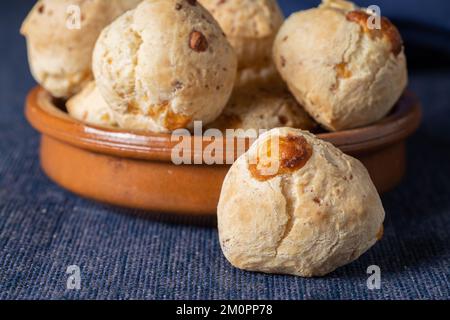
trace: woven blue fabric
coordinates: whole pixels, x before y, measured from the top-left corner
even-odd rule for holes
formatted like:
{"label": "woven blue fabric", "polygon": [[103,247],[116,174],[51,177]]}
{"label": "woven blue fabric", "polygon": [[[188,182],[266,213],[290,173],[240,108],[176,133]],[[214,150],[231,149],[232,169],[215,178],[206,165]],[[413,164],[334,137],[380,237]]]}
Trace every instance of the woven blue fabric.
{"label": "woven blue fabric", "polygon": [[[431,55],[434,49],[409,50],[410,60],[421,62],[421,66],[411,65],[411,88],[421,97],[424,107],[424,124],[408,144],[409,167],[408,174],[401,186],[382,198],[387,214],[385,235],[382,241],[360,259],[324,278],[314,279],[267,275],[246,272],[235,269],[225,260],[220,250],[216,229],[201,221],[177,221],[176,216],[169,221],[157,213],[149,214],[110,207],[79,198],[61,189],[48,180],[39,167],[38,154],[39,136],[26,122],[23,115],[23,104],[26,93],[34,84],[28,70],[24,42],[18,34],[20,23],[34,1],[0,1],[1,48],[0,53],[1,72],[0,77],[0,299],[449,299],[450,225],[450,68],[441,61],[448,61],[448,56]],[[427,17],[416,17],[419,22],[427,19],[445,35],[449,20],[442,16],[450,7],[447,1],[427,1],[436,4],[436,8],[412,7],[419,1],[407,1],[409,5],[399,18],[413,19],[416,11],[429,12]],[[381,267],[381,290],[371,291],[366,288],[367,267],[374,264]],[[68,290],[66,268],[70,265],[78,265],[81,270],[81,290]],[[286,11],[310,5],[310,1],[284,1],[282,3]],[[394,13],[393,1],[378,1]],[[445,48],[447,43],[435,40],[436,48]]]}

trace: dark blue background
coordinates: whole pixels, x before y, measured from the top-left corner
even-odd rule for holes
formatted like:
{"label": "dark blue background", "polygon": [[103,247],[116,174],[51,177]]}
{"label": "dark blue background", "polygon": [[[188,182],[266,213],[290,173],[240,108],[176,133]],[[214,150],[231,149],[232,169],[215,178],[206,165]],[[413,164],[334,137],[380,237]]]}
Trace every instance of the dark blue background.
{"label": "dark blue background", "polygon": [[[411,74],[410,86],[421,98],[424,108],[424,124],[408,145],[409,167],[408,176],[400,187],[382,198],[387,214],[385,238],[356,262],[322,279],[304,279],[287,276],[274,276],[243,272],[232,268],[221,254],[215,229],[208,226],[209,221],[172,218],[168,219],[156,213],[151,214],[113,208],[76,197],[52,184],[40,170],[38,159],[39,135],[29,127],[23,116],[23,104],[27,91],[35,85],[28,71],[24,42],[18,33],[20,24],[34,1],[15,1],[0,1],[0,71],[0,299],[74,299],[78,298],[117,299],[241,299],[449,299],[450,224],[450,62],[450,18],[450,3],[445,0],[360,1],[359,4],[376,4],[399,25],[406,42]],[[72,264],[80,265],[82,274],[82,291],[66,291],[66,267]],[[380,265],[382,272],[382,291],[369,291],[366,287],[366,268],[373,264]],[[297,1],[281,0],[285,13],[314,5],[317,1]]]}

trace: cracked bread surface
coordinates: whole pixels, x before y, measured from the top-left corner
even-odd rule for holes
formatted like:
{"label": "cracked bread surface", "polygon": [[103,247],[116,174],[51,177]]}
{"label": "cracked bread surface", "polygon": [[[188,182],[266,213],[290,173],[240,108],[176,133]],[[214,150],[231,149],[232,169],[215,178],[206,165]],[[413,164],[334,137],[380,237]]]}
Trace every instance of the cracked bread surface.
{"label": "cracked bread surface", "polygon": [[[135,7],[141,0],[39,0],[28,15],[21,27],[21,32],[27,39],[28,54],[31,71],[36,81],[54,96],[60,98],[67,98],[79,92],[92,78],[91,64],[93,51],[97,38],[102,30],[116,18],[126,11]],[[80,29],[71,29],[67,27],[68,23],[77,18],[70,9],[75,7],[79,8]]]}
{"label": "cracked bread surface", "polygon": [[319,8],[298,12],[289,17],[281,28],[275,41],[273,53],[274,60],[278,70],[299,103],[303,105],[310,115],[326,129],[336,131],[360,127],[374,123],[387,115],[401,96],[407,85],[408,80],[406,59],[400,35],[394,25],[385,18],[381,19],[381,30],[371,30],[367,28],[367,22],[370,16],[350,2],[333,0],[324,2]]}
{"label": "cracked bread surface", "polygon": [[237,54],[238,58],[239,69],[252,68],[258,69],[262,67],[266,67],[272,63],[271,53],[274,39],[278,31],[284,20],[284,16],[276,0],[260,0],[256,1],[240,0],[199,0],[212,14],[224,31],[227,37]]}
{"label": "cracked bread surface", "polygon": [[104,30],[98,40],[94,52],[93,70],[97,84],[102,94],[111,107],[120,126],[127,129],[146,130],[157,132],[169,132],[181,128],[191,128],[194,121],[212,122],[220,115],[231,93],[235,79],[237,66],[236,55],[214,18],[197,1],[177,0],[145,0],[135,10],[129,11]]}
{"label": "cracked bread surface", "polygon": [[[218,224],[220,243],[224,254],[231,264],[240,269],[270,273],[298,275],[304,277],[323,276],[358,258],[379,240],[385,215],[380,198],[364,166],[357,160],[344,154],[332,145],[319,139],[307,132],[289,128],[278,128],[270,131],[260,137],[252,146],[249,151],[237,160],[225,178],[218,207]],[[250,169],[265,142],[273,137],[283,138],[290,137],[289,141],[302,143],[295,149],[287,150],[280,146],[281,154],[297,161],[286,162],[290,170],[282,170],[266,179],[261,179],[255,176],[255,171]]]}

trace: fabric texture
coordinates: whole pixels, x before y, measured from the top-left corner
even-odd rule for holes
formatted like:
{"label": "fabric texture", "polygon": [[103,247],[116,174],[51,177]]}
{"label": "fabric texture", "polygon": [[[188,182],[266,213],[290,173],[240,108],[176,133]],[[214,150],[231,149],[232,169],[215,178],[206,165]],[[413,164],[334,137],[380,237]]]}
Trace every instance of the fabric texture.
{"label": "fabric texture", "polygon": [[[424,109],[424,121],[419,131],[408,142],[409,169],[407,176],[398,188],[382,197],[387,215],[384,239],[357,261],[323,278],[309,279],[244,272],[233,268],[221,253],[216,230],[208,220],[195,220],[115,208],[79,198],[56,186],[41,171],[38,158],[39,136],[27,123],[23,115],[23,108],[25,96],[34,83],[28,70],[24,41],[18,33],[20,24],[34,1],[1,1],[0,101],[0,299],[302,299],[450,299],[450,293],[450,104],[450,64],[445,50],[446,42],[420,35],[426,43],[418,43],[415,31],[426,32],[426,27],[404,25],[402,32],[414,40],[407,52],[411,65],[411,79],[410,88],[420,96]],[[429,18],[445,39],[447,19],[440,22],[437,17],[450,7],[447,1],[435,1],[436,7]],[[66,269],[69,265],[79,265],[81,273],[81,290],[68,290]],[[366,283],[369,276],[366,272],[369,265],[378,265],[381,269],[381,290],[368,290]],[[280,1],[287,11],[310,5],[310,1],[286,1]],[[385,4],[394,11],[392,1],[378,1]],[[410,7],[419,1],[408,1]]]}

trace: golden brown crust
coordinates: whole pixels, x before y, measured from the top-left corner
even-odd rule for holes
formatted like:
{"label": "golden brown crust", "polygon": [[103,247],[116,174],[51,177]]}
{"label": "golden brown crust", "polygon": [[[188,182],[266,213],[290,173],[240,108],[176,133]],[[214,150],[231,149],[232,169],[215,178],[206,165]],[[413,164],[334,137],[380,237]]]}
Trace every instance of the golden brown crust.
{"label": "golden brown crust", "polygon": [[[261,146],[256,159],[256,163],[249,164],[249,170],[253,178],[254,178],[260,181],[266,181],[274,178],[277,176],[291,173],[304,167],[312,155],[313,150],[304,137],[300,136],[289,135],[285,137],[281,137],[276,141],[279,145],[277,152],[275,153],[272,144],[272,140],[268,140]],[[273,174],[265,175],[263,170],[275,162],[279,162],[279,168],[277,172]],[[279,157],[278,159],[274,159],[274,157]]]}
{"label": "golden brown crust", "polygon": [[113,113],[101,95],[96,86],[94,81],[90,81],[79,93],[72,97],[67,101],[66,106],[69,115],[78,120],[90,124],[111,127],[117,126]]}
{"label": "golden brown crust", "polygon": [[368,28],[367,22],[368,14],[356,9],[354,5],[346,1],[328,0],[321,7],[295,13],[289,17],[280,29],[274,44],[273,59],[280,74],[297,100],[313,118],[325,128],[331,131],[338,131],[362,127],[379,121],[390,112],[406,88],[408,80],[406,59],[400,37],[395,27],[386,19],[382,19],[382,29],[373,31]]}
{"label": "golden brown crust", "polygon": [[282,12],[276,0],[260,0],[256,1],[240,0],[200,0],[200,3],[207,8],[219,23],[236,52],[238,57],[239,69],[250,68],[259,68],[267,66],[271,64],[271,53],[274,39],[278,30],[284,19]]}
{"label": "golden brown crust", "polygon": [[[39,0],[29,14],[22,25],[21,32],[27,39],[28,53],[31,71],[35,79],[39,83],[55,97],[67,98],[77,93],[92,79],[91,64],[92,53],[96,40],[102,29],[127,10],[136,6],[141,0]],[[69,16],[68,9],[70,5],[79,7],[81,14],[80,29],[74,28],[68,29]]]}
{"label": "golden brown crust", "polygon": [[370,29],[368,21],[371,16],[367,13],[363,11],[359,10],[355,10],[347,13],[346,16],[347,20],[353,22],[358,23],[361,27],[364,33],[369,34],[370,37],[374,39],[384,37],[390,42],[391,46],[391,50],[393,54],[397,56],[402,52],[403,46],[403,41],[401,36],[396,26],[391,23],[389,19],[385,17],[381,17],[381,29]]}
{"label": "golden brown crust", "polygon": [[[304,277],[323,276],[346,264],[355,260],[375,244],[379,239],[385,215],[380,198],[364,166],[357,160],[344,154],[332,145],[320,140],[305,132],[288,128],[277,128],[263,135],[251,146],[250,150],[236,161],[229,171],[224,181],[218,207],[218,227],[221,246],[225,256],[234,266],[245,270],[272,273],[290,274]],[[249,165],[257,156],[261,145],[275,137],[289,139],[289,137],[303,137],[312,150],[310,157],[302,167],[266,180],[255,179]],[[296,158],[297,152],[288,151],[292,158]],[[301,147],[306,144],[299,139]]]}
{"label": "golden brown crust", "polygon": [[[296,101],[294,97],[290,94],[282,83],[274,82],[263,82],[249,81],[251,82],[235,88],[229,101],[221,116],[207,127],[218,129],[224,132],[228,129],[242,129],[245,131],[251,129],[257,132],[285,126],[303,129],[312,131],[317,128],[317,125],[301,106]],[[247,133],[243,132],[244,136]]]}
{"label": "golden brown crust", "polygon": [[105,29],[98,39],[94,53],[93,69],[98,86],[105,98],[114,110],[116,118],[120,126],[127,129],[142,130],[167,133],[181,128],[192,129],[194,121],[202,121],[207,124],[215,120],[223,110],[232,92],[237,68],[237,61],[235,53],[212,16],[198,3],[175,0],[144,0],[137,8],[126,13]]}

